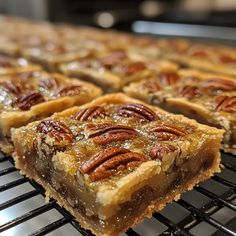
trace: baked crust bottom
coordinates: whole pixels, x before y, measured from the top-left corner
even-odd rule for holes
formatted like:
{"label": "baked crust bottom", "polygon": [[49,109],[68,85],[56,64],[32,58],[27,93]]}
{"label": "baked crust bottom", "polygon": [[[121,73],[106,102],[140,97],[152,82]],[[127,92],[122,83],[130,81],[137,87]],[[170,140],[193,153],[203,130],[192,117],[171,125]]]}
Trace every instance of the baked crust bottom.
{"label": "baked crust bottom", "polygon": [[[31,166],[25,157],[20,157],[14,152],[14,158],[16,163],[16,167],[20,169],[22,174],[26,175],[28,177],[33,179],[45,188],[47,199],[51,197],[57,200],[58,204],[66,209],[80,222],[81,226],[92,231],[96,235],[102,235],[106,236],[117,235],[136,225],[146,217],[151,217],[154,211],[159,211],[165,207],[165,205],[180,198],[180,194],[185,191],[190,190],[198,183],[212,176],[215,172],[219,172],[220,154],[213,149],[209,149],[209,153],[204,152],[197,155],[192,161],[192,158],[188,159],[184,165],[183,163],[182,169],[188,174],[181,180],[177,180],[176,175],[170,176],[173,180],[169,186],[165,191],[165,194],[160,195],[157,199],[152,199],[152,191],[148,188],[139,189],[132,197],[130,201],[121,206],[121,214],[122,212],[122,207],[124,211],[130,210],[133,214],[131,218],[126,217],[120,218],[116,216],[105,228],[100,224],[102,220],[97,217],[86,216],[82,208],[73,208],[63,195],[54,189],[55,188],[40,176],[34,166]],[[164,174],[163,176],[159,175],[160,182],[169,176]],[[196,166],[196,163],[201,163],[201,165]],[[182,175],[182,171],[181,173],[175,172]]]}

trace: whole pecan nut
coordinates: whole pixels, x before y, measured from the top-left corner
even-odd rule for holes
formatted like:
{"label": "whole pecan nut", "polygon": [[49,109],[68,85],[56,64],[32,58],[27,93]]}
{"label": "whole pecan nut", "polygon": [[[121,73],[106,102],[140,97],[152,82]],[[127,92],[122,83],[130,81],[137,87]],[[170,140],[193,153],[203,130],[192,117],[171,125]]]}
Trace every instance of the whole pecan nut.
{"label": "whole pecan nut", "polygon": [[120,116],[127,117],[133,117],[138,118],[142,120],[149,121],[153,121],[159,119],[159,118],[156,113],[149,108],[141,104],[133,103],[129,103],[124,105],[123,105],[119,107],[118,115]]}
{"label": "whole pecan nut", "polygon": [[150,130],[150,132],[154,134],[158,139],[163,141],[177,139],[175,138],[182,137],[188,134],[188,132],[178,127],[170,125],[164,124],[159,124]]}
{"label": "whole pecan nut", "polygon": [[79,121],[89,121],[93,119],[98,118],[98,117],[103,118],[107,116],[107,114],[104,108],[100,106],[91,106],[93,107],[84,108],[86,109],[81,109],[80,111],[75,114],[73,118]]}
{"label": "whole pecan nut", "polygon": [[32,91],[25,94],[18,96],[14,103],[14,105],[21,109],[22,110],[28,110],[34,105],[44,102],[45,100],[43,96],[43,95],[36,91]]}
{"label": "whole pecan nut", "polygon": [[66,86],[60,89],[57,94],[60,96],[72,96],[79,95],[81,91],[81,85],[68,85],[70,86]]}
{"label": "whole pecan nut", "polygon": [[114,147],[110,147],[101,151],[93,156],[80,167],[80,172],[84,174],[88,174],[90,178],[93,182],[107,178],[115,174],[115,173],[129,169],[133,169],[137,166],[139,165],[146,160],[146,157],[142,154],[135,152],[133,152],[127,149]]}
{"label": "whole pecan nut", "polygon": [[138,135],[138,133],[132,128],[128,126],[112,124],[103,124],[100,126],[96,126],[96,130],[87,137],[94,139],[93,140],[93,142],[100,145],[104,145],[113,142],[122,141],[136,138]]}
{"label": "whole pecan nut", "polygon": [[185,85],[187,86],[183,86],[185,87],[179,89],[178,93],[178,97],[179,96],[189,99],[192,99],[198,97],[199,97],[203,94],[201,92],[197,86]]}
{"label": "whole pecan nut", "polygon": [[72,142],[74,137],[71,130],[63,123],[59,121],[51,120],[43,120],[45,121],[41,121],[37,127],[37,131],[39,132],[47,135],[47,134],[52,138],[54,138],[56,142],[66,141],[67,142]]}
{"label": "whole pecan nut", "polygon": [[215,99],[216,107],[215,105],[215,110],[218,111],[223,111],[231,113],[236,112],[236,96],[217,96]]}

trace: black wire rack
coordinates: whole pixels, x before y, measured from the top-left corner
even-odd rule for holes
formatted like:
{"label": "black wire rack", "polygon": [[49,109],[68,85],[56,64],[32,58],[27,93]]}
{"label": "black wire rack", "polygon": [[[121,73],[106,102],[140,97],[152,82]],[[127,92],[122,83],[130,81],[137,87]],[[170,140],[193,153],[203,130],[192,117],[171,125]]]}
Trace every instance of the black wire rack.
{"label": "black wire rack", "polygon": [[[147,219],[136,227],[127,231],[124,235],[146,235],[150,236],[155,235],[182,235],[186,236],[193,235],[232,235],[236,236],[236,157],[228,154],[222,153],[222,160],[223,168],[221,173],[195,187],[194,190],[184,193],[180,200],[167,206],[163,211],[154,213],[152,219]],[[21,175],[18,170],[14,167],[14,162],[11,157],[7,157],[1,154],[0,159],[0,234],[5,236],[16,235],[28,235],[32,236],[47,235],[83,235],[87,236],[92,235],[89,231],[83,229],[66,210],[60,207],[53,199],[48,202],[44,202],[44,189],[36,183]],[[37,197],[41,197],[40,201]]]}

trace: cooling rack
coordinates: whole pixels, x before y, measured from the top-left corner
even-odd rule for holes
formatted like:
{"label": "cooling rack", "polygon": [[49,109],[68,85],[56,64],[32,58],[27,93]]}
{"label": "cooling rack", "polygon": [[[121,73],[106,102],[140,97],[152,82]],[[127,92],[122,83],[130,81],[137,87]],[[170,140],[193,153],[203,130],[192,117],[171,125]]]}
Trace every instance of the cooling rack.
{"label": "cooling rack", "polygon": [[[147,236],[158,235],[212,235],[216,236],[221,235],[236,235],[236,157],[228,154],[222,153],[222,160],[223,168],[222,172],[197,186],[192,191],[184,193],[180,200],[167,206],[164,210],[158,213],[154,213],[152,219],[147,219],[136,227],[128,230],[124,235],[143,235]],[[42,235],[58,236],[67,235],[83,235],[88,236],[93,234],[83,229],[66,210],[57,205],[56,201],[53,199],[46,203],[44,199],[44,192],[43,188],[33,181],[21,175],[14,165],[13,158],[4,156],[1,152],[0,160],[0,235],[8,236],[23,235],[37,236]]]}

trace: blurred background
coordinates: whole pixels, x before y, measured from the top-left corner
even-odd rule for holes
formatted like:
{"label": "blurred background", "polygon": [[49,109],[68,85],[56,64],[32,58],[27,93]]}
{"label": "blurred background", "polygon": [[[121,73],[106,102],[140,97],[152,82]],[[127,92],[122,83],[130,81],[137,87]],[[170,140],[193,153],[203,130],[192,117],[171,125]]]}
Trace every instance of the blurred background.
{"label": "blurred background", "polygon": [[[22,16],[33,19],[48,20],[55,22],[67,22],[77,24],[83,24],[95,26],[103,28],[113,28],[126,31],[132,31],[142,33],[148,33],[183,36],[188,31],[188,36],[197,36],[201,34],[206,34],[209,38],[214,37],[233,40],[236,38],[236,7],[236,0],[95,0],[91,1],[87,0],[0,0],[0,13]],[[214,32],[210,32],[207,27],[199,29],[198,27],[193,28],[192,25],[216,26]],[[219,31],[219,26],[227,27],[226,31]],[[176,23],[180,23],[180,27],[176,28]],[[191,29],[185,27],[191,25]]]}

